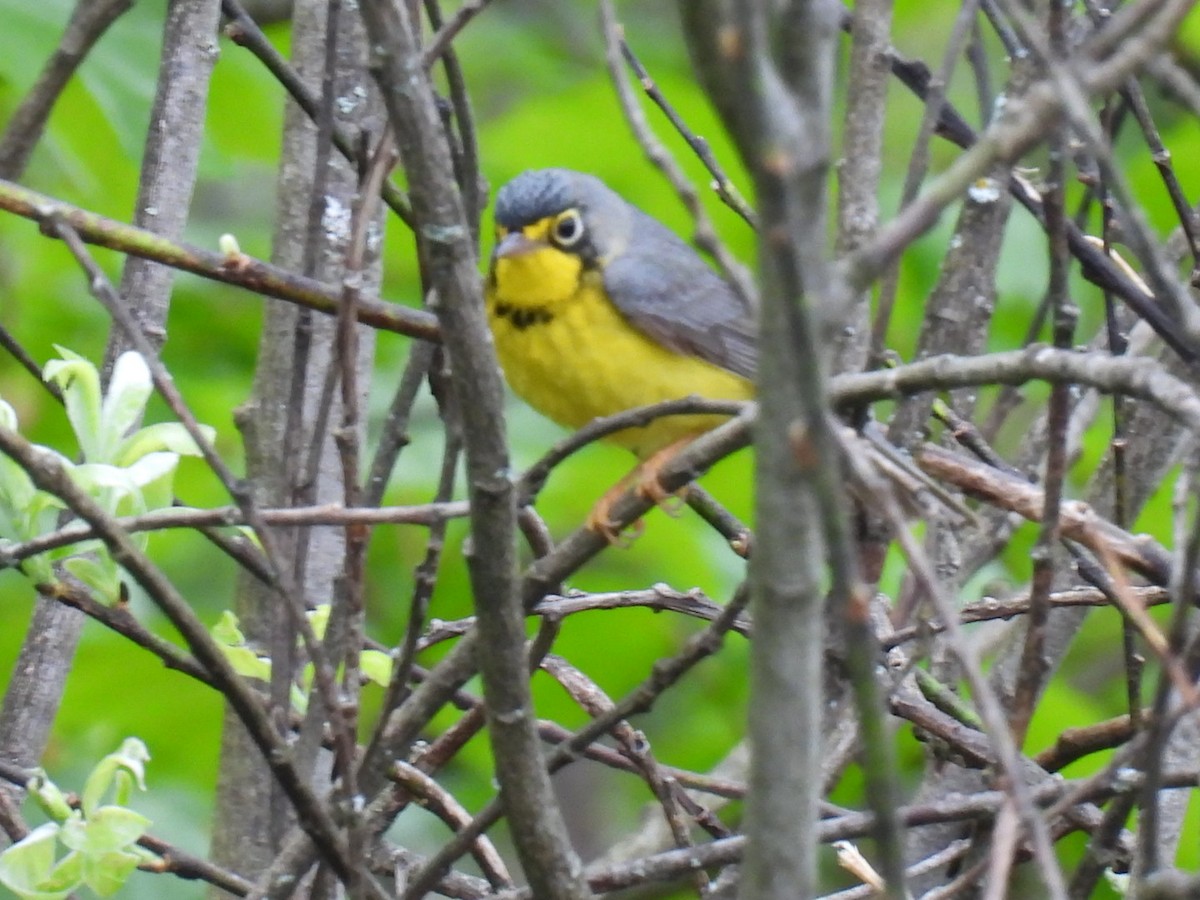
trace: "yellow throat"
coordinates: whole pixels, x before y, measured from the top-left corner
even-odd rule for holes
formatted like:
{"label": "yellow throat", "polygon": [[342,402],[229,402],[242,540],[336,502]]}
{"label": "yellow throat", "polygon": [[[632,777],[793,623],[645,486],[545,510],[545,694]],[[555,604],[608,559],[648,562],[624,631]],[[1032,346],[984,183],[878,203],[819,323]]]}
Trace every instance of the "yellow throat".
{"label": "yellow throat", "polygon": [[[511,388],[538,411],[565,427],[577,429],[593,419],[640,406],[693,395],[711,399],[747,400],[754,395],[751,381],[705,361],[667,349],[633,326],[608,298],[600,268],[586,267],[579,255],[555,247],[548,239],[554,220],[549,217],[519,229],[524,240],[518,250],[495,254],[486,287],[487,309],[499,359]],[[608,437],[643,459],[674,442],[705,432],[724,421],[724,416],[683,415],[658,419],[647,427],[626,429]],[[498,243],[510,235],[506,228],[497,228]]]}

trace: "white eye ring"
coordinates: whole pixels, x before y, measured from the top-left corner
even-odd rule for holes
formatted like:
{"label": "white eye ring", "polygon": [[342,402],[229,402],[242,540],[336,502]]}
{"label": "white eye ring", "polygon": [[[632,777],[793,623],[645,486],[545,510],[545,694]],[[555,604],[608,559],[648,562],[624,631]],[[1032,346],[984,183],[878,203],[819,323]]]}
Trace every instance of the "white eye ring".
{"label": "white eye ring", "polygon": [[582,238],[584,231],[582,219],[578,211],[573,209],[565,212],[557,219],[552,227],[552,235],[554,242],[563,247],[569,247],[575,245]]}

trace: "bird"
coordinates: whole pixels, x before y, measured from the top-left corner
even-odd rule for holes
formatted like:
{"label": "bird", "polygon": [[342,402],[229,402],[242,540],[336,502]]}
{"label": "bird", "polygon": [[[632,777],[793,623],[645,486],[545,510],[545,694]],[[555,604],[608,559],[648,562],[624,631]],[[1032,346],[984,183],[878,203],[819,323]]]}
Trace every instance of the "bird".
{"label": "bird", "polygon": [[[686,243],[665,226],[623,198],[596,176],[563,168],[525,170],[499,189],[494,206],[495,242],[485,282],[486,311],[501,368],[511,389],[540,413],[568,429],[577,429],[594,419],[662,401],[692,396],[720,400],[752,400],[757,361],[756,317],[752,308]],[[660,503],[668,496],[658,483],[658,470],[687,444],[728,418],[709,414],[679,414],[612,433],[606,439],[631,451],[640,460],[634,470],[599,500],[586,523],[611,543],[620,543],[609,508],[633,480],[642,496]]]}

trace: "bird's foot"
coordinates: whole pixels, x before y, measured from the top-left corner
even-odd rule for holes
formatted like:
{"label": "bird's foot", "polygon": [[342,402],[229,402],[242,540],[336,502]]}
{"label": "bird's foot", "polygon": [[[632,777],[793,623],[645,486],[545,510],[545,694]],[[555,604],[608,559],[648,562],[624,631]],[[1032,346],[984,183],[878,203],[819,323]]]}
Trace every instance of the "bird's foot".
{"label": "bird's foot", "polygon": [[586,528],[604,537],[609,544],[622,547],[629,547],[645,528],[640,520],[634,523],[630,533],[622,536],[620,523],[613,520],[610,510],[624,494],[631,484],[636,484],[636,494],[642,498],[651,501],[672,516],[678,516],[686,502],[687,490],[686,486],[672,493],[663,488],[660,478],[661,469],[694,439],[695,435],[689,435],[660,449],[644,460],[627,475],[605,493],[592,510],[586,521]]}
{"label": "bird's foot", "polygon": [[680,514],[686,502],[687,488],[683,487],[674,492],[669,492],[663,488],[660,478],[661,470],[685,447],[695,439],[695,435],[688,435],[658,450],[642,462],[634,473],[638,478],[637,492],[640,496],[653,502],[669,515],[675,517]]}
{"label": "bird's foot", "polygon": [[643,498],[651,501],[668,515],[672,517],[678,517],[681,513],[686,504],[687,490],[686,486],[673,493],[665,490],[659,481],[657,472],[643,473],[636,489],[637,493]]}
{"label": "bird's foot", "polygon": [[586,528],[604,538],[608,544],[625,549],[631,546],[644,529],[644,524],[640,518],[632,523],[627,533],[622,533],[621,523],[614,520],[611,514],[612,507],[625,492],[633,474],[637,472],[636,468],[634,472],[624,478],[606,492],[591,510],[585,522]]}

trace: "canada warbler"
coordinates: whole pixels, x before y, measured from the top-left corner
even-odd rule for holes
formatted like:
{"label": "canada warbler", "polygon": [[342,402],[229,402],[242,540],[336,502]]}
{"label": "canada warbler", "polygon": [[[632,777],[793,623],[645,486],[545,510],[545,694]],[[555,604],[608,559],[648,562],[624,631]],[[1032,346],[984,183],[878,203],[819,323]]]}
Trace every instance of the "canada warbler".
{"label": "canada warbler", "polygon": [[[499,190],[495,206],[496,241],[486,285],[487,310],[500,362],[511,388],[537,410],[565,427],[578,428],[593,419],[661,401],[694,395],[712,399],[748,399],[753,396],[756,355],[754,315],[732,290],[684,241],[590,175],[559,168],[525,171]],[[642,461],[630,477],[640,477],[639,488],[647,498],[664,499],[656,478],[659,465],[685,444],[724,420],[719,416],[686,413],[614,433],[608,439],[630,449]],[[624,479],[594,510],[588,524],[613,540],[608,508],[629,479]]]}

